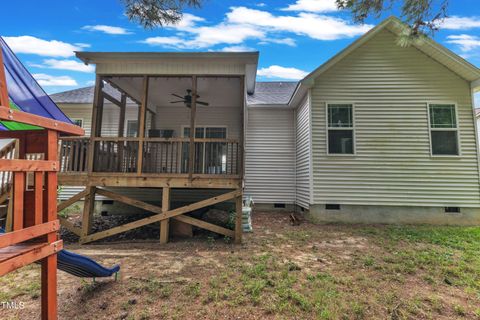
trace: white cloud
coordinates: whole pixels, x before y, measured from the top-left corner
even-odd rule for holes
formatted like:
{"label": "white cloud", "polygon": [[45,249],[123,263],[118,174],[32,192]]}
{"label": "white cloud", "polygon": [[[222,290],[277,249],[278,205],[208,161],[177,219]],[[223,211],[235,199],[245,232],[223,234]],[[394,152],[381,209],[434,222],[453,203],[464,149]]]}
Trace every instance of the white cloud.
{"label": "white cloud", "polygon": [[261,3],[256,3],[256,6],[259,7],[265,7],[268,5],[266,3],[260,2]]}
{"label": "white cloud", "polygon": [[95,68],[91,65],[85,65],[85,64],[75,60],[67,60],[49,59],[45,59],[47,60],[43,60],[42,64],[34,64],[36,65],[31,64],[31,66],[35,66],[35,67],[55,69],[64,70],[83,72],[89,73],[94,72]]}
{"label": "white cloud", "polygon": [[236,45],[238,46],[230,46],[222,48],[221,51],[226,52],[248,52],[255,51],[255,49],[250,47],[241,45]]}
{"label": "white cloud", "polygon": [[41,86],[76,86],[78,85],[75,79],[72,78],[68,76],[53,76],[46,74],[40,73],[36,73],[38,74],[33,74],[33,76]]}
{"label": "white cloud", "polygon": [[266,39],[259,42],[259,44],[270,44],[268,43],[283,44],[289,46],[296,46],[296,43],[294,39],[290,38],[281,38],[277,39],[273,38],[268,38],[270,39]]}
{"label": "white cloud", "polygon": [[82,28],[82,29],[90,31],[99,31],[107,34],[118,35],[124,35],[131,34],[133,33],[124,28],[120,27],[104,25],[87,25],[83,27]]}
{"label": "white cloud", "polygon": [[172,37],[150,37],[141,42],[154,46],[159,46],[170,47],[185,48],[185,40],[181,38],[174,36],[170,36]]}
{"label": "white cloud", "polygon": [[480,17],[466,17],[452,16],[444,19],[439,25],[440,29],[459,30],[466,30],[476,28],[480,28]]}
{"label": "white cloud", "polygon": [[[197,22],[202,22],[206,20],[204,18],[187,13],[182,14],[182,19],[177,23],[172,26],[176,29],[187,29],[191,28],[195,26]],[[166,26],[169,27],[173,27],[171,26]]]}
{"label": "white cloud", "polygon": [[90,80],[86,82],[87,87],[88,86],[92,86],[95,85],[95,80]]}
{"label": "white cloud", "polygon": [[287,32],[305,36],[319,40],[334,40],[344,38],[348,38],[363,34],[372,28],[372,25],[354,25],[350,24],[345,20],[339,18],[311,13],[306,13],[302,12],[295,16],[288,15],[280,16],[276,16],[266,11],[251,9],[244,7],[235,7],[227,14],[227,18],[230,23],[249,25],[269,31],[280,32]]}
{"label": "white cloud", "polygon": [[200,49],[212,47],[218,45],[238,46],[249,40],[257,40],[260,44],[273,43],[295,46],[295,40],[287,35],[292,34],[308,37],[319,40],[333,40],[352,37],[363,34],[373,27],[372,25],[352,25],[347,21],[340,18],[304,12],[293,15],[274,15],[267,11],[251,9],[244,7],[232,7],[223,21],[215,25],[205,25],[206,21],[202,18],[189,14],[185,14],[183,20],[178,25],[169,27],[169,29],[178,31],[175,35],[167,36],[150,37],[142,41],[146,44],[180,49]]}
{"label": "white cloud", "polygon": [[461,34],[459,35],[451,35],[447,37],[447,41],[446,42],[451,44],[455,44],[459,46],[461,51],[466,52],[468,52],[477,48],[480,48],[480,38],[476,36],[473,36],[465,34]]}
{"label": "white cloud", "polygon": [[317,12],[331,12],[339,10],[334,0],[297,0],[294,4],[290,4],[287,8],[281,10],[288,11],[296,11]]}
{"label": "white cloud", "polygon": [[262,76],[268,78],[273,78],[293,80],[298,80],[303,78],[309,73],[307,72],[296,68],[290,67],[284,67],[276,65],[274,65],[264,68],[260,68],[257,72],[257,76]]}
{"label": "white cloud", "polygon": [[158,45],[166,47],[174,47],[182,49],[192,49],[205,48],[220,44],[228,44],[232,45],[239,44],[250,38],[265,38],[265,33],[251,26],[241,25],[230,25],[221,23],[221,24],[213,27],[207,26],[198,26],[194,28],[193,27],[190,33],[194,36],[190,39],[186,38],[180,38],[179,36],[161,37],[151,37],[144,40],[143,43],[154,45]]}
{"label": "white cloud", "polygon": [[80,51],[82,47],[77,45],[70,44],[65,42],[54,40],[45,40],[31,36],[17,36],[15,37],[4,37],[4,39],[10,47],[15,53],[34,54],[43,56],[56,57],[70,57],[74,55],[74,51]]}

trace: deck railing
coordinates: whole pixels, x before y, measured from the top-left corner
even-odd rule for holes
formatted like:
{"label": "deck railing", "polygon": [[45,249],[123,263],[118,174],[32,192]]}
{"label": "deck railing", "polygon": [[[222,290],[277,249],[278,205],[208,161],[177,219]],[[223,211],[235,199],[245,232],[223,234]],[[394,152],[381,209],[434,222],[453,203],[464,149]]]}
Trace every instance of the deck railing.
{"label": "deck railing", "polygon": [[[151,174],[189,174],[189,158],[190,138],[146,138],[142,139],[136,138],[101,137],[94,139],[94,158],[92,172],[125,173],[138,173],[139,144],[143,143],[143,148],[140,173]],[[240,175],[241,165],[242,154],[241,145],[238,140],[230,139],[216,139],[194,138],[194,158],[193,173],[208,175]],[[66,173],[71,172],[88,172],[87,164],[88,153],[92,151],[89,138],[66,137],[61,139],[60,148],[61,171]]]}

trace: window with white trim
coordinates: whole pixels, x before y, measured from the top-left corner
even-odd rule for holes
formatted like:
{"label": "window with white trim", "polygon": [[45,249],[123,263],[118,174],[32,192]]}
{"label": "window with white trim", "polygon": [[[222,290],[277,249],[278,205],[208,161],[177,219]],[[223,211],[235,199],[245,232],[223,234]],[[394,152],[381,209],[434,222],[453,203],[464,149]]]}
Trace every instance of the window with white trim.
{"label": "window with white trim", "polygon": [[354,154],[354,145],[353,104],[327,104],[327,120],[328,142],[328,154]]}
{"label": "window with white trim", "polygon": [[456,108],[454,104],[429,104],[429,120],[431,143],[431,155],[459,155],[458,134]]}

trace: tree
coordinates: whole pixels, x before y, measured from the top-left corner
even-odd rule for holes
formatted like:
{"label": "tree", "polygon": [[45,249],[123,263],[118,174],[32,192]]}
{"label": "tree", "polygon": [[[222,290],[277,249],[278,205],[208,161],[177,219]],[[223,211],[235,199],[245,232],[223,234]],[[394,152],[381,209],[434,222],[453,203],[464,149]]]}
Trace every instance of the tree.
{"label": "tree", "polygon": [[447,17],[448,0],[336,0],[337,7],[352,12],[354,23],[363,23],[368,17],[373,16],[377,18],[383,13],[397,4],[401,5],[401,19],[411,27],[404,36],[411,39],[420,37],[426,34],[433,34],[438,30],[439,24],[443,19]]}
{"label": "tree", "polygon": [[202,0],[121,0],[125,6],[125,13],[129,20],[136,22],[145,28],[149,29],[166,25],[178,23],[182,17],[182,12],[185,7],[199,8],[201,6]]}

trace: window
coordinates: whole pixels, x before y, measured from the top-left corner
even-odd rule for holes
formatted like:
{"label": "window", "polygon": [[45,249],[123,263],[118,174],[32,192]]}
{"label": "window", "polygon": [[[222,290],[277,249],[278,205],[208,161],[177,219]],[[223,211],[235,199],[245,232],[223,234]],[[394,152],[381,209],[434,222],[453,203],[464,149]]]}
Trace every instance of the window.
{"label": "window", "polygon": [[327,109],[328,154],[354,154],[354,149],[353,108],[353,104],[328,104]]}
{"label": "window", "polygon": [[431,155],[459,155],[458,138],[458,131],[455,105],[451,104],[429,104],[429,119],[431,143]]}
{"label": "window", "polygon": [[80,127],[83,127],[83,119],[72,119],[72,122],[76,125]]}
{"label": "window", "polygon": [[135,137],[137,136],[138,128],[138,121],[136,120],[127,120],[127,129],[126,136],[129,137]]}
{"label": "window", "polygon": [[[195,161],[194,165],[196,173],[215,174],[224,173],[226,172],[227,158],[227,151],[225,143],[217,142],[208,143],[206,142],[196,143],[195,154]],[[227,139],[227,127],[196,127],[195,132],[195,138],[220,139]],[[189,151],[188,144],[184,144],[182,155],[182,172],[188,172],[188,163]],[[190,127],[183,127],[183,137],[190,137]]]}

